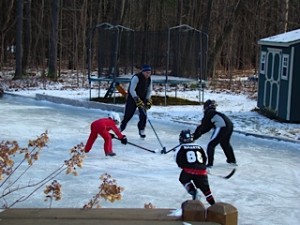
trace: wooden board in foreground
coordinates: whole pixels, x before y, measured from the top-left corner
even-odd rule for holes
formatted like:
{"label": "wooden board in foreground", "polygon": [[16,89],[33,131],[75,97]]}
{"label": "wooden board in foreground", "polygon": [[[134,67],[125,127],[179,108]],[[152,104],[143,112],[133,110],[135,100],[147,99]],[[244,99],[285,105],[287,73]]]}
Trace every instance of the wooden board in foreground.
{"label": "wooden board in foreground", "polygon": [[[120,208],[113,209],[109,208],[91,209],[87,210],[70,208],[54,208],[50,209],[40,208],[36,209],[30,208],[17,208],[15,209],[8,209],[0,213],[0,224],[7,225],[59,225],[155,225],[182,225],[181,217],[172,216],[168,216],[172,209],[144,209],[140,208],[134,209],[124,208]],[[218,225],[217,223],[207,222],[193,222],[190,224],[197,225]]]}

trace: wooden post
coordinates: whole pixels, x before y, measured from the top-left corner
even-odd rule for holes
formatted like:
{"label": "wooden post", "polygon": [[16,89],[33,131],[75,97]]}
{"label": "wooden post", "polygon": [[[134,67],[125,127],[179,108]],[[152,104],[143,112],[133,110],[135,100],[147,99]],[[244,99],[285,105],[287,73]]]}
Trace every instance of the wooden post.
{"label": "wooden post", "polygon": [[182,220],[185,221],[205,221],[205,217],[206,211],[204,206],[203,203],[198,200],[188,200],[182,203]]}
{"label": "wooden post", "polygon": [[206,221],[209,221],[218,223],[222,225],[238,225],[238,214],[237,209],[233,206],[227,203],[219,202],[220,203],[216,203],[208,208],[207,209],[207,217]]}

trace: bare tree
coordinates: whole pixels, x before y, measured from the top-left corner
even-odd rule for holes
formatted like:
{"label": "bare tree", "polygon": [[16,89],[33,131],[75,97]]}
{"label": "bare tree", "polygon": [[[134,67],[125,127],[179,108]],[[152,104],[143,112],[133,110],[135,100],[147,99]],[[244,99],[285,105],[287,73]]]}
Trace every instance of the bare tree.
{"label": "bare tree", "polygon": [[182,24],[183,10],[183,0],[178,0],[177,3],[177,18],[176,22],[177,20],[177,25],[178,25]]}
{"label": "bare tree", "polygon": [[30,30],[36,34],[32,36],[33,43],[31,55],[33,64],[37,66],[37,68],[42,67],[43,72],[46,68],[45,61],[46,50],[45,52],[45,35],[44,35],[47,29],[42,25],[45,23],[45,0],[41,0],[38,2],[34,1],[35,5],[32,5],[32,13],[36,13],[35,14],[32,19],[32,25],[34,29]]}
{"label": "bare tree", "polygon": [[213,0],[208,0],[207,2],[205,15],[203,20],[202,29],[203,35],[201,40],[202,52],[201,63],[202,67],[200,69],[201,78],[206,79],[208,74],[207,73],[208,52],[208,36],[210,28],[211,18],[212,10]]}
{"label": "bare tree", "polygon": [[23,0],[17,0],[17,21],[16,40],[16,67],[15,72],[14,79],[21,79],[22,77],[22,60],[23,50],[22,39],[23,21]]}
{"label": "bare tree", "polygon": [[[6,13],[0,13],[1,14],[0,18],[0,38],[1,42],[0,51],[0,70],[4,62],[5,51],[6,47],[5,42],[6,35],[9,30],[9,28],[12,24],[9,23],[11,19],[10,15],[13,8],[14,2],[14,0],[10,0],[12,1],[1,1],[1,9],[6,11],[4,12]],[[9,43],[10,48],[14,43]]]}
{"label": "bare tree", "polygon": [[217,59],[221,51],[224,44],[230,35],[233,29],[234,24],[237,22],[236,18],[237,18],[240,12],[244,0],[237,0],[232,8],[232,11],[230,16],[222,32],[217,39],[209,56],[208,63],[208,75],[212,77],[213,77],[215,69],[215,67],[217,63]]}
{"label": "bare tree", "polygon": [[[141,47],[134,49],[134,65],[150,61],[155,66],[162,67],[165,60],[160,50],[164,49],[164,44],[166,36],[163,32],[174,26],[185,24],[202,31],[207,37],[202,44],[202,54],[208,54],[209,61],[201,61],[202,73],[208,70],[208,77],[213,75],[219,69],[241,70],[257,67],[258,50],[257,39],[296,29],[300,26],[300,15],[297,10],[300,6],[300,1],[283,0],[255,0],[251,1],[239,0],[209,0],[205,1],[189,0],[166,1],[162,0],[146,0],[142,1],[130,0],[86,0],[82,1],[72,0],[59,1],[31,0],[0,1],[0,67],[7,65],[8,57],[16,56],[16,75],[15,79],[19,79],[29,68],[30,64],[43,69],[49,68],[49,77],[57,79],[57,58],[59,53],[59,71],[67,68],[79,70],[85,66],[86,60],[86,48],[87,28],[91,28],[98,24],[105,23],[117,24],[133,29],[139,38],[139,43],[133,45]],[[17,53],[9,53],[9,47],[15,45],[18,40]],[[189,48],[182,48],[187,51],[181,53],[188,59]],[[109,43],[117,43],[116,39],[111,38]],[[116,48],[110,51],[115,52]],[[208,65],[207,69],[203,66]],[[58,31],[60,35],[58,40]],[[208,45],[205,44],[208,39]],[[114,56],[111,61],[115,60]],[[187,38],[184,42],[188,42]]]}
{"label": "bare tree", "polygon": [[[81,14],[81,32],[78,34],[80,34],[81,46],[81,69],[83,73],[85,71],[86,61],[86,47],[87,49],[86,43],[87,43],[86,39],[88,32],[87,28],[88,22],[87,14],[88,10],[88,0],[84,0],[82,4],[83,4]],[[79,78],[77,75],[77,80],[79,83]],[[84,84],[84,79],[83,82]],[[80,61],[80,58],[79,59]]]}
{"label": "bare tree", "polygon": [[24,40],[23,49],[24,49],[23,53],[22,64],[22,74],[26,74],[26,70],[28,63],[30,51],[31,43],[31,0],[25,0],[24,3],[24,7],[25,15],[24,19],[25,19]]}
{"label": "bare tree", "polygon": [[57,79],[57,54],[58,34],[58,29],[59,19],[58,21],[59,13],[59,5],[60,0],[51,0],[51,31],[50,38],[49,55],[49,59],[48,74],[49,78],[56,79]]}
{"label": "bare tree", "polygon": [[289,0],[285,0],[284,15],[284,32],[287,32],[288,26],[289,10]]}

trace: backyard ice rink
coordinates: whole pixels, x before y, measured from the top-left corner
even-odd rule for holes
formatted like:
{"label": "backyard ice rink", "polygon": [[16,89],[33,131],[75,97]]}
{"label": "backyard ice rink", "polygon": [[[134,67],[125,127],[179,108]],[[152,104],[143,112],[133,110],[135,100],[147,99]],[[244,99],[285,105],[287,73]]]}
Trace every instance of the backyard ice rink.
{"label": "backyard ice rink", "polygon": [[[239,225],[298,225],[300,220],[300,195],[299,191],[300,181],[300,144],[272,139],[265,139],[234,133],[232,141],[238,163],[237,172],[228,180],[215,176],[209,176],[210,185],[216,201],[230,203],[238,209]],[[102,147],[103,140],[98,138],[91,152],[87,154],[83,168],[79,171],[79,176],[61,174],[57,179],[62,184],[63,200],[53,203],[52,208],[62,207],[81,208],[97,193],[100,182],[99,177],[105,173],[110,174],[124,190],[122,194],[122,200],[113,203],[101,201],[100,206],[110,208],[143,208],[145,204],[151,203],[157,208],[167,208],[178,209],[184,201],[191,198],[178,181],[180,170],[174,161],[172,152],[164,155],[158,153],[154,154],[130,145],[123,145],[115,139],[113,145],[117,156],[112,158],[105,157]],[[4,95],[0,100],[0,140],[17,140],[21,146],[26,147],[29,139],[34,139],[47,129],[50,140],[47,147],[43,150],[38,161],[29,171],[27,176],[28,180],[21,181],[26,183],[43,178],[61,165],[65,159],[69,159],[69,149],[81,142],[85,143],[89,134],[91,122],[96,119],[107,116],[107,111],[102,111],[98,109],[89,109],[57,104],[25,98],[15,97]],[[148,116],[167,151],[178,144],[178,136],[181,130],[187,128],[194,130],[196,126],[161,120]],[[146,133],[148,137],[144,140],[139,138],[136,125],[138,116],[134,116],[124,132],[130,142],[151,149],[162,149],[149,124]],[[50,203],[44,201],[43,187],[28,200],[15,206],[30,208],[35,207],[48,208]],[[215,155],[215,163],[212,173],[225,175],[233,168],[227,165],[224,154],[218,146]],[[210,133],[195,141],[205,148],[209,138]],[[204,197],[200,200],[208,207]],[[22,196],[23,192],[11,197]]]}

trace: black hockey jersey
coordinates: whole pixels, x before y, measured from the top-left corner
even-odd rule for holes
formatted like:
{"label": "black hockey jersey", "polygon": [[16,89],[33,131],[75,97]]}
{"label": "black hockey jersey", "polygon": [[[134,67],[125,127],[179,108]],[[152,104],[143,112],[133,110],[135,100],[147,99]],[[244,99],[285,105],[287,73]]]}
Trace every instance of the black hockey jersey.
{"label": "black hockey jersey", "polygon": [[197,144],[191,143],[187,144],[182,144],[176,152],[174,156],[177,164],[179,168],[187,168],[199,170],[203,170],[206,169],[206,164],[207,158],[205,153],[201,146]]}

